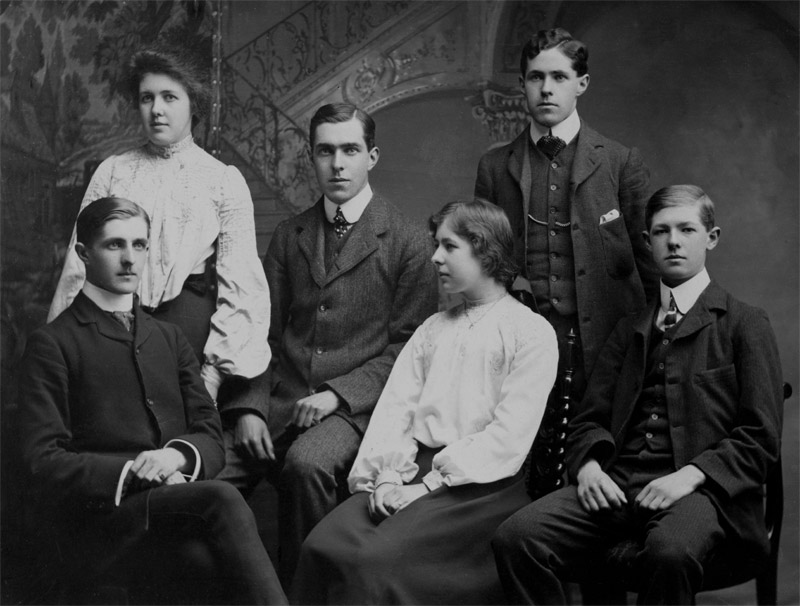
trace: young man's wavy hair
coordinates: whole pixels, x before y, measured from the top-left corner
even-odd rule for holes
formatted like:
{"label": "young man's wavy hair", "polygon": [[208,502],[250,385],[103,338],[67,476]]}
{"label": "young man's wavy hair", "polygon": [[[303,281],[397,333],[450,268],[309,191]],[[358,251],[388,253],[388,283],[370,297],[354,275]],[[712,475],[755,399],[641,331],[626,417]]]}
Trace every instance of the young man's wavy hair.
{"label": "young man's wavy hair", "polygon": [[588,49],[583,43],[573,38],[571,34],[562,28],[555,28],[547,30],[541,30],[523,46],[520,59],[520,69],[522,78],[525,78],[529,61],[535,58],[540,52],[554,48],[558,48],[571,62],[572,67],[580,78],[588,72]]}

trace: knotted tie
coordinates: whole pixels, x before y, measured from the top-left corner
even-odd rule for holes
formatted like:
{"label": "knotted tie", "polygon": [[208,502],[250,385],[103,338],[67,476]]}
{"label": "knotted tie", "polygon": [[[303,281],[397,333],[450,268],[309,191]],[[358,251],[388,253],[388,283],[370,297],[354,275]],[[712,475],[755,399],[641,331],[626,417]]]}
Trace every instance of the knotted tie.
{"label": "knotted tie", "polygon": [[351,224],[346,220],[339,206],[337,206],[335,214],[333,221],[334,225],[334,230],[338,238],[341,238],[348,230]]}
{"label": "knotted tie", "polygon": [[112,311],[110,313],[113,319],[117,321],[120,324],[129,332],[132,330],[134,319],[134,314],[129,311]]}
{"label": "knotted tie", "polygon": [[670,294],[670,304],[666,314],[664,318],[664,324],[665,330],[676,324],[677,320],[677,309],[676,304],[674,298],[672,294]]}
{"label": "knotted tie", "polygon": [[540,138],[537,143],[537,147],[551,160],[557,156],[566,146],[565,141],[558,137],[552,135],[552,129],[548,134]]}

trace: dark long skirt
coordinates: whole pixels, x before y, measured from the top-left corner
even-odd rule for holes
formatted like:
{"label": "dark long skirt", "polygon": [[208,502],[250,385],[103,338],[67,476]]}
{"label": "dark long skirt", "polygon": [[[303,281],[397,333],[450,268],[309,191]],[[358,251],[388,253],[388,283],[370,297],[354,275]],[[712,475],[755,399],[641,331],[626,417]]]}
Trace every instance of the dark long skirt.
{"label": "dark long skirt", "polygon": [[[421,497],[396,514],[376,525],[368,516],[368,493],[358,493],[336,508],[313,530],[304,543],[297,572],[292,585],[292,602],[302,604],[497,604],[505,601],[490,544],[494,532],[502,522],[529,502],[521,472],[515,476],[489,484],[472,484],[453,488],[443,487]],[[429,451],[418,458],[421,470],[413,483],[418,483],[429,469],[433,452]],[[429,454],[426,467],[421,459]]]}
{"label": "dark long skirt", "polygon": [[146,309],[151,316],[159,320],[169,322],[178,326],[185,335],[197,357],[201,367],[204,361],[204,356],[203,352],[210,333],[210,320],[216,309],[216,289],[205,288],[203,276],[190,276],[187,280],[179,295],[174,299],[163,303],[154,310]]}

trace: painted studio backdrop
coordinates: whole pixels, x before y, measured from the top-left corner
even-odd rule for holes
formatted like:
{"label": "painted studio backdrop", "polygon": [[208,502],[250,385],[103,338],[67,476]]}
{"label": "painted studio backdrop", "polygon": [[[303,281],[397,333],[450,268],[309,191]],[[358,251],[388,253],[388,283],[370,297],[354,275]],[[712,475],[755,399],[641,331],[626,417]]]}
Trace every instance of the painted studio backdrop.
{"label": "painted studio backdrop", "polygon": [[[44,322],[74,220],[87,182],[99,162],[144,140],[131,105],[120,93],[121,67],[133,50],[159,37],[174,37],[203,51],[215,73],[215,110],[195,134],[199,144],[245,174],[254,200],[259,251],[263,255],[277,222],[312,205],[317,195],[307,147],[308,121],[323,103],[346,100],[365,108],[376,120],[381,159],[370,180],[373,186],[421,221],[450,199],[471,197],[479,158],[489,147],[511,141],[528,123],[518,80],[519,49],[537,29],[561,26],[588,45],[591,84],[579,104],[579,114],[591,126],[626,145],[639,147],[651,171],[651,187],[692,182],[704,188],[715,202],[723,240],[709,261],[710,274],[737,297],[767,310],[778,337],[785,378],[800,392],[798,349],[799,207],[798,164],[798,2],[388,0],[384,1],[214,0],[163,1],[5,0],[0,3],[0,92],[2,257],[2,503],[4,586],[8,578],[6,548],[16,529],[14,450],[15,367],[30,331]],[[784,472],[787,491],[780,570],[779,603],[798,604],[798,396],[787,400],[784,433]],[[750,603],[754,594],[752,589],[707,599],[707,603]]]}

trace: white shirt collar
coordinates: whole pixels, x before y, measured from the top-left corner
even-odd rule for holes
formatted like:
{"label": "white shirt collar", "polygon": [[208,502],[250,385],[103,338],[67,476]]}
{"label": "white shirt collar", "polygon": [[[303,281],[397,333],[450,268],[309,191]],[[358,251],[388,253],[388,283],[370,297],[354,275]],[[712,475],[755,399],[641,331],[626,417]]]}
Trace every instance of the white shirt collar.
{"label": "white shirt collar", "polygon": [[576,108],[567,118],[550,129],[543,126],[532,120],[530,124],[530,136],[534,144],[543,136],[547,135],[552,130],[553,135],[563,139],[567,145],[578,135],[580,128],[580,119]]}
{"label": "white shirt collar", "polygon": [[670,293],[674,297],[678,313],[682,316],[688,312],[711,281],[707,271],[704,267],[699,273],[690,279],[676,287],[671,289],[662,282],[660,284],[660,297],[661,309],[664,313],[669,309],[670,301]]}
{"label": "white shirt collar", "polygon": [[361,217],[372,198],[373,192],[368,182],[361,191],[348,201],[340,205],[336,204],[324,196],[324,203],[325,213],[328,221],[332,223],[334,218],[337,206],[340,206],[345,219],[350,223],[356,223]]}
{"label": "white shirt collar", "polygon": [[112,293],[89,282],[85,281],[82,289],[83,293],[99,307],[102,311],[117,311],[130,312],[133,308],[133,293],[120,295]]}

